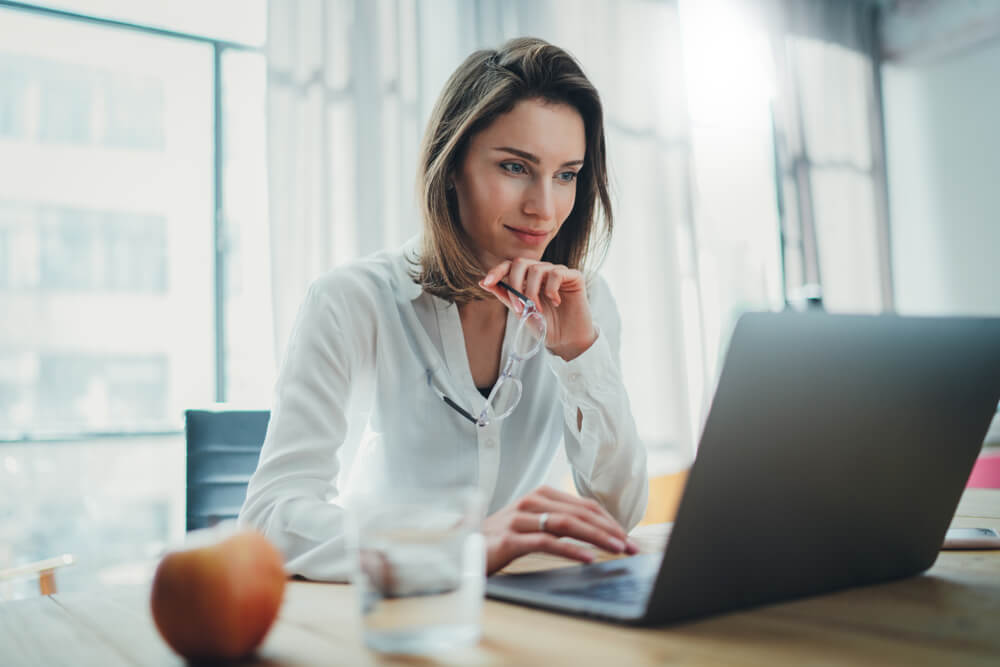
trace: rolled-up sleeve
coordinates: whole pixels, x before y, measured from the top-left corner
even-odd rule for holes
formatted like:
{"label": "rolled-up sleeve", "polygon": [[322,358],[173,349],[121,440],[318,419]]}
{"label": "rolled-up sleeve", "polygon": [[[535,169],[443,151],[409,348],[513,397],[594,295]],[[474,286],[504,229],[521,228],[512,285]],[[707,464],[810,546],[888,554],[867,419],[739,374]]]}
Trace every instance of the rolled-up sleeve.
{"label": "rolled-up sleeve", "polygon": [[558,379],[564,416],[564,443],[576,488],[581,495],[595,499],[628,530],[635,526],[645,513],[648,491],[646,456],[645,448],[639,438],[620,368],[620,343],[621,321],[609,289],[602,279],[596,278],[591,284],[588,296],[598,335],[595,343],[582,354],[568,362],[554,355],[549,355],[549,364]]}

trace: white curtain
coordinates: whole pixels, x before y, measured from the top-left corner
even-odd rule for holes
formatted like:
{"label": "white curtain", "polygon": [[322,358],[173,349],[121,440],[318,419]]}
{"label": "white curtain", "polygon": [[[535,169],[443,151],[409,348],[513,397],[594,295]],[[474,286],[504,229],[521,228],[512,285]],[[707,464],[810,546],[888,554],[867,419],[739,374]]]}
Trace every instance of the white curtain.
{"label": "white curtain", "polygon": [[310,282],[321,273],[351,258],[400,243],[417,231],[413,205],[414,164],[420,136],[421,81],[418,64],[415,5],[414,1],[280,0],[270,2],[268,16],[268,150],[276,354],[281,358],[297,308]]}
{"label": "white curtain", "polygon": [[[681,32],[690,114],[693,210],[705,367],[701,406],[707,405],[734,322],[746,310],[779,309],[815,293],[829,310],[869,312],[892,308],[878,83],[875,66],[875,4],[866,0],[680,0]],[[705,414],[692,405],[692,414]]]}
{"label": "white curtain", "polygon": [[690,159],[691,155],[677,2],[611,2],[596,0],[574,3],[572,12],[558,0],[530,3],[533,10],[520,16],[515,27],[522,33],[541,37],[574,53],[601,94],[604,105],[615,218],[614,238],[603,271],[616,297],[623,320],[622,365],[639,430],[650,451],[650,474],[670,473],[691,463],[699,426],[705,370],[702,354],[701,300],[695,264],[695,235],[691,207]]}

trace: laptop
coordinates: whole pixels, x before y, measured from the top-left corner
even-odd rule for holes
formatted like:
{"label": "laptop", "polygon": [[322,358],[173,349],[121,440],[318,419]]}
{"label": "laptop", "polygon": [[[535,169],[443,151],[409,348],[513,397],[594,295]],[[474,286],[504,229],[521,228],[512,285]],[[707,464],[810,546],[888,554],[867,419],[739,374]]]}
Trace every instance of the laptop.
{"label": "laptop", "polygon": [[735,327],[697,453],[664,552],[540,572],[490,576],[486,596],[555,611],[638,625],[658,625],[916,575],[933,565],[1000,399],[1000,318],[941,318],[784,312],[743,314]]}

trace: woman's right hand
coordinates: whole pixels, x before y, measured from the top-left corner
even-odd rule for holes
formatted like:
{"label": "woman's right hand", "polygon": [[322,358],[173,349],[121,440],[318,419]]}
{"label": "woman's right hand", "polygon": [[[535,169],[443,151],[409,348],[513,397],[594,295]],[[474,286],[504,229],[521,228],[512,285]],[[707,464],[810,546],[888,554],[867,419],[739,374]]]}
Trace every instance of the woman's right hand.
{"label": "woman's right hand", "polygon": [[487,575],[496,572],[518,557],[533,552],[545,552],[588,563],[594,560],[595,554],[589,548],[558,538],[570,537],[592,544],[613,554],[636,554],[638,549],[614,518],[596,501],[579,497],[544,486],[484,519],[482,527],[487,549]]}

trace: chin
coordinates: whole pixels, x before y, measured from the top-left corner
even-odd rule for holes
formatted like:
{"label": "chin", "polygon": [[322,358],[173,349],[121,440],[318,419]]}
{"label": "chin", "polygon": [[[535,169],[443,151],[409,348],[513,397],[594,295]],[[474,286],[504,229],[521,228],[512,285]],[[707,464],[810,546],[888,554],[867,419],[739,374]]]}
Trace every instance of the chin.
{"label": "chin", "polygon": [[505,255],[505,258],[511,261],[518,258],[534,260],[535,261],[541,261],[544,254],[544,248],[540,251],[533,248],[522,248],[513,250]]}
{"label": "chin", "polygon": [[532,244],[512,242],[507,238],[494,244],[492,249],[488,249],[483,253],[484,259],[489,265],[486,270],[502,261],[512,261],[519,258],[540,261],[551,242],[551,238],[539,244]]}

